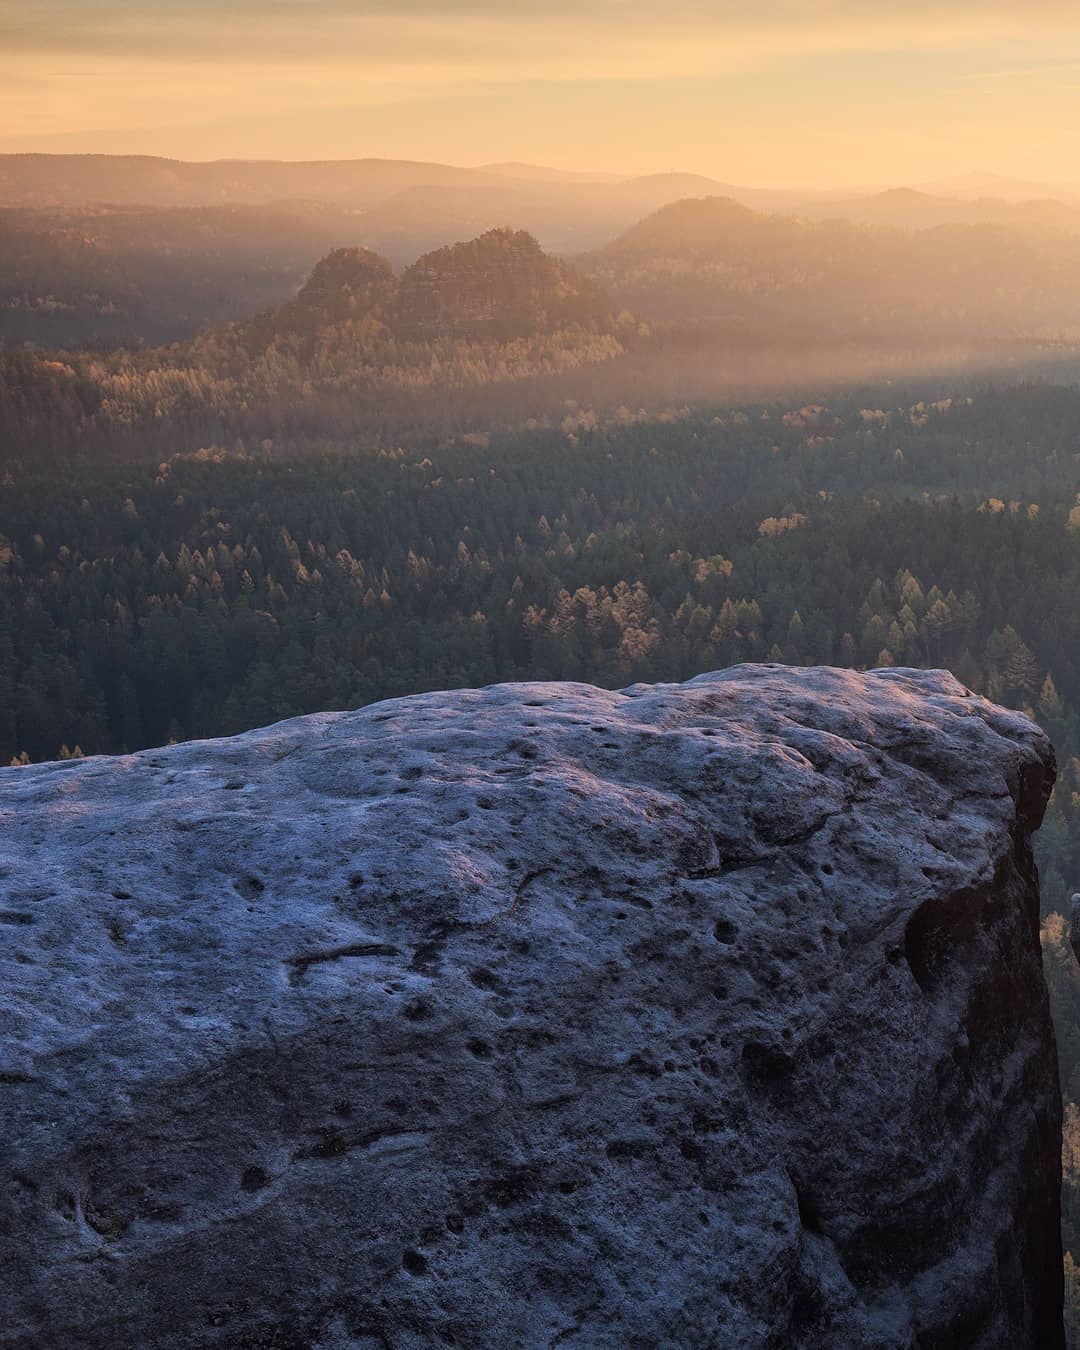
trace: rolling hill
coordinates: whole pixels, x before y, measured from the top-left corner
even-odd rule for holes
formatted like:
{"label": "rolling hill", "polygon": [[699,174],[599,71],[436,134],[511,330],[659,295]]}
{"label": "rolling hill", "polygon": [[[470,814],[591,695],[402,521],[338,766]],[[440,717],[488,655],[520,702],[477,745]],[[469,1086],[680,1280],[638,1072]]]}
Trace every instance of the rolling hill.
{"label": "rolling hill", "polygon": [[932,335],[936,340],[1075,336],[1080,308],[1080,237],[1064,233],[1033,233],[991,224],[946,224],[913,232],[836,220],[817,221],[756,213],[729,198],[688,199],[662,208],[581,262],[584,269],[620,303],[651,320],[712,325],[729,334],[830,336],[866,341]]}
{"label": "rolling hill", "polygon": [[797,215],[810,219],[839,219],[865,224],[907,229],[926,229],[947,224],[995,224],[1017,229],[1051,229],[1080,233],[1080,205],[1046,198],[1017,201],[994,197],[976,197],[972,198],[940,196],[908,188],[899,188],[860,197],[807,202],[799,206]]}

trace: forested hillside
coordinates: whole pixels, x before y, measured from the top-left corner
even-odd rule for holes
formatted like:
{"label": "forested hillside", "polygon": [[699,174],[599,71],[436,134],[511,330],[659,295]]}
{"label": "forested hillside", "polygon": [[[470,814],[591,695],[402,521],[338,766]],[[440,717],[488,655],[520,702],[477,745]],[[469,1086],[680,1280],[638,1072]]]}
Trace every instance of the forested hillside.
{"label": "forested hillside", "polygon": [[622,305],[653,321],[695,321],[732,334],[802,333],[833,337],[842,334],[880,342],[921,334],[939,341],[947,337],[1076,336],[1080,281],[1080,234],[1061,232],[1030,232],[993,224],[946,224],[913,232],[839,220],[812,220],[757,213],[726,197],[688,199],[664,207],[580,263]]}
{"label": "forested hillside", "polygon": [[0,209],[0,349],[16,350],[27,342],[43,348],[92,346],[134,346],[186,339],[201,329],[248,317],[271,302],[285,300],[297,289],[320,256],[333,247],[352,242],[356,232],[355,217],[346,211],[313,203],[293,202],[264,207],[224,206],[175,209],[92,207],[45,210]]}
{"label": "forested hillside", "polygon": [[[362,438],[376,443],[511,429],[539,421],[556,424],[571,401],[610,415],[621,405],[643,407],[923,373],[941,379],[966,369],[1033,373],[1073,356],[1079,341],[1080,236],[1057,235],[1057,246],[1045,251],[1031,238],[988,227],[902,232],[762,216],[726,200],[682,201],[644,222],[604,251],[581,260],[587,272],[545,254],[532,235],[508,227],[434,250],[397,274],[389,261],[361,247],[334,249],[315,265],[294,299],[166,346],[0,352],[0,462],[159,459],[205,446]],[[155,294],[167,298],[187,273],[162,267]],[[83,287],[81,302],[105,293]],[[182,322],[184,300],[168,322]]]}
{"label": "forested hillside", "polygon": [[85,453],[98,459],[161,455],[239,436],[256,440],[302,435],[387,434],[454,421],[460,404],[466,419],[499,418],[498,387],[516,388],[622,357],[636,326],[631,316],[618,316],[601,287],[545,253],[522,231],[493,230],[481,237],[427,254],[397,278],[386,260],[362,248],[334,250],[318,263],[295,299],[239,323],[201,334],[188,342],[148,350],[0,354],[0,461],[60,460]]}

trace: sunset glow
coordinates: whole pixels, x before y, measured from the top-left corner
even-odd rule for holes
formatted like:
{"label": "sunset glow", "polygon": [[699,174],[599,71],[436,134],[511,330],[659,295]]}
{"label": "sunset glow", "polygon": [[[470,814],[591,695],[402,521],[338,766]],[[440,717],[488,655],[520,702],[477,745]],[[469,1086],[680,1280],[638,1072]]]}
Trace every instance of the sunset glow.
{"label": "sunset glow", "polygon": [[1046,0],[1020,7],[1006,0],[903,3],[881,9],[843,0],[820,4],[765,0],[760,5],[605,0],[561,1],[533,10],[495,0],[365,0],[360,5],[303,0],[155,3],[0,0],[6,71],[0,84],[1,150],[148,153],[199,159],[226,157],[314,158],[380,156],[475,164],[513,158],[577,169],[633,174],[681,168],[753,184],[842,186],[919,181],[977,168],[1051,182],[1071,179],[1080,149],[1080,26],[1074,5]]}

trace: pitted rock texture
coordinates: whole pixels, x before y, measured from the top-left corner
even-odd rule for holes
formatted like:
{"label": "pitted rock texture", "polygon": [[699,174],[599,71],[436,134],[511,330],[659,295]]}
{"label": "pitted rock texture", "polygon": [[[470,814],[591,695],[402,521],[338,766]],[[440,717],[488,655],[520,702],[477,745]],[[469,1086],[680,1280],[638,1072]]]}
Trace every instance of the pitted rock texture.
{"label": "pitted rock texture", "polygon": [[1062,1345],[1057,1072],[1037,937],[1037,881],[1029,848],[1054,776],[1048,742],[1028,720],[975,698],[946,674],[746,666],[675,685],[607,692],[576,684],[526,684],[416,697],[153,753],[0,771],[0,945],[3,981],[0,1344],[6,1347],[611,1347],[1052,1347]]}

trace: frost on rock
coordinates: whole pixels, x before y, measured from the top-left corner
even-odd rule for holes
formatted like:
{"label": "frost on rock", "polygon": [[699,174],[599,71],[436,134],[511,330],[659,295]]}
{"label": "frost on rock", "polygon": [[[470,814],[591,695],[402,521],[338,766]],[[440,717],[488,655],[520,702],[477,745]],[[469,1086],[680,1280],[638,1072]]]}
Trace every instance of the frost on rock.
{"label": "frost on rock", "polygon": [[1057,1072],[1038,947],[1038,893],[1030,846],[1054,777],[1050,746],[1032,722],[971,695],[947,674],[744,666],[687,682],[609,692],[581,685],[535,683],[420,696],[154,752],[0,771],[0,1138],[0,1345],[7,1347],[580,1347],[1052,1347],[1061,1345]]}

